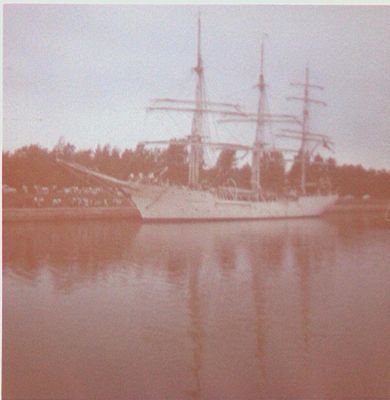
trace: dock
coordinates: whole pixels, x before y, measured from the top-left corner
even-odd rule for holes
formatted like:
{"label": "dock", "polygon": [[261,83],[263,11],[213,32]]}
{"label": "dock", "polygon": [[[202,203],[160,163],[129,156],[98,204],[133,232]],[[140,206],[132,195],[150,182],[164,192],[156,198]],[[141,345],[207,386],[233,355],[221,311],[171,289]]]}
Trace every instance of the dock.
{"label": "dock", "polygon": [[70,207],[59,207],[57,208],[3,208],[3,222],[22,222],[45,221],[87,220],[116,219],[123,219],[136,220],[140,218],[138,211],[135,207],[90,207],[86,208]]}

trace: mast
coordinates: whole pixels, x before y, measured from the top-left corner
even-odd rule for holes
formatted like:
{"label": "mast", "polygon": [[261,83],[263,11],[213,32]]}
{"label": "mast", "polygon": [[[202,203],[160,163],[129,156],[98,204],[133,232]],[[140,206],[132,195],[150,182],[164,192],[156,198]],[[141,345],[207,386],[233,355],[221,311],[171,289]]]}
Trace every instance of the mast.
{"label": "mast", "polygon": [[309,88],[313,88],[323,90],[324,88],[318,85],[310,84],[309,77],[309,69],[306,65],[305,72],[305,76],[304,83],[291,83],[291,85],[296,86],[303,86],[304,90],[303,98],[293,97],[288,97],[288,100],[298,100],[303,102],[303,106],[301,126],[301,145],[299,153],[300,153],[301,175],[301,180],[300,184],[301,188],[301,193],[306,194],[306,160],[308,152],[307,149],[307,143],[314,134],[309,133],[309,107],[310,103],[314,103],[326,106],[326,103],[322,101],[311,99],[309,96]]}
{"label": "mast", "polygon": [[264,43],[262,39],[261,47],[261,51],[260,72],[258,84],[256,86],[259,91],[259,96],[257,113],[256,118],[256,133],[253,147],[252,162],[251,187],[255,194],[257,199],[261,196],[261,176],[260,165],[261,157],[263,152],[264,138],[264,122],[265,94],[264,66]]}
{"label": "mast", "polygon": [[203,118],[204,92],[204,71],[201,53],[201,25],[200,14],[198,20],[197,47],[197,65],[193,68],[197,76],[195,96],[195,108],[193,116],[191,133],[190,138],[189,167],[189,177],[188,182],[190,187],[196,187],[199,182],[199,173],[201,162],[202,152],[202,148]]}
{"label": "mast", "polygon": [[[215,114],[226,117],[248,117],[249,115],[242,110],[240,104],[235,104],[223,102],[210,102],[206,101],[204,72],[203,61],[201,53],[201,21],[199,13],[198,19],[197,42],[197,57],[196,66],[192,69],[196,72],[195,100],[167,98],[158,98],[152,99],[152,104],[145,109],[148,111],[171,111],[187,113],[192,113],[192,118],[191,133],[186,138],[181,140],[181,144],[188,146],[189,150],[189,160],[188,187],[195,188],[199,185],[200,175],[200,169],[202,164],[203,146],[207,145],[218,148],[233,148],[236,150],[243,150],[247,151],[247,147],[240,145],[234,145],[226,143],[203,143],[204,129],[204,114]],[[170,144],[171,140],[160,140],[143,142],[145,144]]]}

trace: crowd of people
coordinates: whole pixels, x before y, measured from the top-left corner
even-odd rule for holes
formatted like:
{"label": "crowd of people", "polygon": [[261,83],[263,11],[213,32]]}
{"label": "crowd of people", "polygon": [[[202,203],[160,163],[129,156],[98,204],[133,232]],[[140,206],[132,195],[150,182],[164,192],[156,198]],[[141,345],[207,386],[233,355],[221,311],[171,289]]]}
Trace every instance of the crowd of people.
{"label": "crowd of people", "polygon": [[31,188],[24,186],[18,190],[5,184],[3,187],[3,207],[8,208],[32,208],[55,207],[116,207],[129,206],[131,203],[130,198],[120,191],[114,189],[110,190],[99,187],[81,187],[75,186],[60,188],[54,186],[50,187],[35,185]]}

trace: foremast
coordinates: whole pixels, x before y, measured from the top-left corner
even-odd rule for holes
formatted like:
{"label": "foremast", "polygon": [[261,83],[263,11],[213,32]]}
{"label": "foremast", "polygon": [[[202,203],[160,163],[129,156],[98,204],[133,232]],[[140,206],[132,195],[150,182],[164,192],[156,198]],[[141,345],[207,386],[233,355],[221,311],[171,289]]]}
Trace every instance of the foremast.
{"label": "foremast", "polygon": [[243,111],[239,104],[235,104],[223,102],[213,102],[207,101],[205,91],[205,82],[203,61],[201,51],[201,20],[199,15],[198,19],[197,42],[197,64],[193,69],[196,74],[195,99],[193,100],[168,98],[158,98],[152,99],[152,104],[145,109],[148,111],[172,111],[192,114],[191,133],[182,139],[145,141],[140,142],[145,145],[161,145],[175,143],[179,143],[188,147],[188,163],[189,167],[188,178],[188,186],[195,189],[199,188],[200,178],[200,172],[203,160],[203,147],[208,146],[217,149],[231,149],[241,151],[251,151],[252,147],[239,144],[212,142],[203,139],[206,137],[205,114],[215,114],[226,117],[248,117],[248,114]]}
{"label": "foremast", "polygon": [[261,160],[264,148],[264,128],[265,120],[264,122],[265,106],[265,90],[266,88],[264,76],[264,43],[262,40],[261,46],[261,50],[260,71],[259,80],[256,86],[259,91],[258,107],[256,117],[256,130],[252,156],[252,163],[251,186],[257,200],[263,197],[261,186]]}

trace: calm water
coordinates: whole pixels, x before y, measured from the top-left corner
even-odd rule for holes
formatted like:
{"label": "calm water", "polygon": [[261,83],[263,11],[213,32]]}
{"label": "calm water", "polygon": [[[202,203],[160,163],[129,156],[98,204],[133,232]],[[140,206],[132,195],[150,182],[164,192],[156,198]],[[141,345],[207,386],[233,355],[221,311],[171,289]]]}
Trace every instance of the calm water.
{"label": "calm water", "polygon": [[48,399],[52,400],[115,399],[378,399],[390,399],[390,230],[368,223],[364,217],[338,217],[331,219],[321,219],[240,223],[145,225],[117,222],[6,224],[3,236],[3,399]]}

